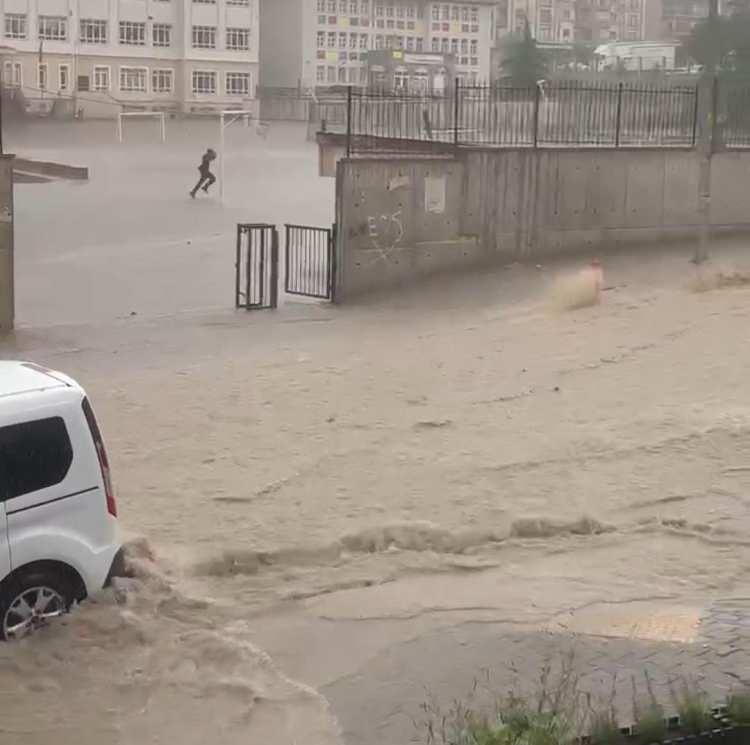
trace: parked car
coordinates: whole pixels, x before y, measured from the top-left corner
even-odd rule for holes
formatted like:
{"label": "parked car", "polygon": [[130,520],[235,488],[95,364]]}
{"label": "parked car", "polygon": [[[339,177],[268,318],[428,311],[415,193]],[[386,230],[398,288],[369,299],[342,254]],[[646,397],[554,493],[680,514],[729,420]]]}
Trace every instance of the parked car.
{"label": "parked car", "polygon": [[17,639],[31,633],[51,619],[66,613],[73,604],[103,588],[122,563],[115,497],[113,493],[108,460],[101,434],[86,393],[76,382],[64,374],[25,362],[0,361],[0,638]]}

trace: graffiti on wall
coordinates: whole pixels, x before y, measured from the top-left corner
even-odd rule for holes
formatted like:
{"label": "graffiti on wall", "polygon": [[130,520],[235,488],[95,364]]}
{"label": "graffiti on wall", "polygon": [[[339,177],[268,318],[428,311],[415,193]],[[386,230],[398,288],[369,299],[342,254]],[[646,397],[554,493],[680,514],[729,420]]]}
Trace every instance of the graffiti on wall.
{"label": "graffiti on wall", "polygon": [[373,249],[378,252],[379,257],[388,262],[390,253],[399,247],[403,240],[405,234],[402,209],[393,213],[376,216],[368,216],[367,223],[368,235]]}

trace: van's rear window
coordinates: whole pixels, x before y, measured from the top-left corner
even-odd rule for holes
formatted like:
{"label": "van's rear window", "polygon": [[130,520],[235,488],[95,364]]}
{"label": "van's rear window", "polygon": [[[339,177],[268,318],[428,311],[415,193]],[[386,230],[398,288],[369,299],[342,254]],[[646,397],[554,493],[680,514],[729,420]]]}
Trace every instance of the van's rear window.
{"label": "van's rear window", "polygon": [[0,500],[7,500],[56,485],[64,480],[72,463],[73,451],[71,443],[64,421],[61,417],[54,417],[0,427]]}

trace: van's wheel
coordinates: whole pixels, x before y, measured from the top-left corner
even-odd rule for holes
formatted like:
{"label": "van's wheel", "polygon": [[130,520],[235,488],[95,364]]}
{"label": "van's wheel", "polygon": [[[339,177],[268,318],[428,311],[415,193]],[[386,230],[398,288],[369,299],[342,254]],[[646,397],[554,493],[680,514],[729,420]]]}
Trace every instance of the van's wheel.
{"label": "van's wheel", "polygon": [[61,576],[48,572],[32,572],[12,580],[0,593],[0,638],[7,640],[15,640],[23,638],[45,626],[52,620],[66,614],[73,602],[73,594],[67,582]]}

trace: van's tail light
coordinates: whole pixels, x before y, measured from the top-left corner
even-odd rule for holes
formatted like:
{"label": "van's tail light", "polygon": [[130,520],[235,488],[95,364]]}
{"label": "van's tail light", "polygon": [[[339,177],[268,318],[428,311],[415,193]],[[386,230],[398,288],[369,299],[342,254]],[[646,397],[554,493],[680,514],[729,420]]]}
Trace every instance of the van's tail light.
{"label": "van's tail light", "polygon": [[117,505],[113,490],[109,465],[105,447],[93,410],[87,398],[84,398],[82,404],[83,409],[95,447],[97,454],[104,484],[106,498],[107,510],[113,517],[117,517]]}

